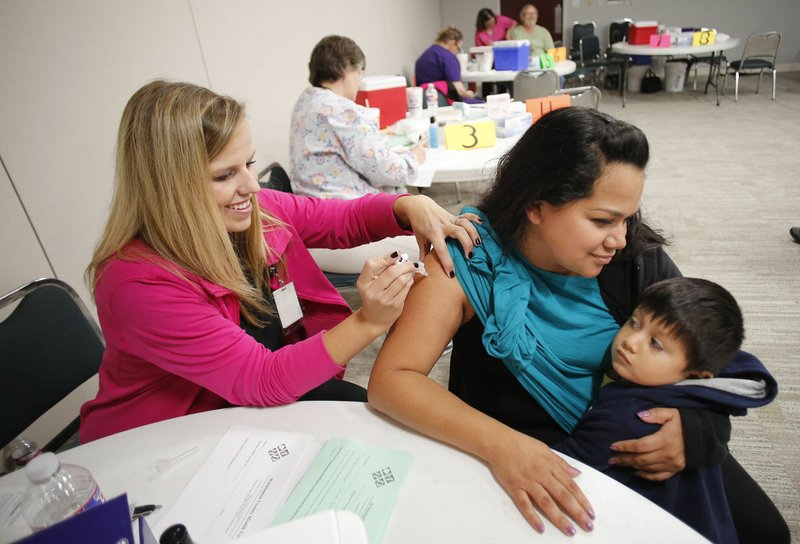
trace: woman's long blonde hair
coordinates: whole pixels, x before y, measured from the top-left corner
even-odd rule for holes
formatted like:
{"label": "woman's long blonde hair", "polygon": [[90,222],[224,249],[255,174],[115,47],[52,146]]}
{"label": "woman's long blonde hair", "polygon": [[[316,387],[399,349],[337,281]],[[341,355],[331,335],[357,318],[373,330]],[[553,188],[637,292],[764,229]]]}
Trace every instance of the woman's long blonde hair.
{"label": "woman's long blonde hair", "polygon": [[[154,262],[182,276],[181,269],[232,290],[239,298],[242,311],[249,321],[261,325],[258,315],[271,313],[263,298],[270,282],[266,258],[268,249],[263,237],[263,224],[274,221],[259,209],[257,197],[252,197],[251,225],[245,232],[228,234],[210,187],[211,180],[208,165],[227,145],[245,120],[244,106],[233,99],[192,84],[157,80],[143,86],[130,99],[123,112],[118,135],[116,158],[116,182],[109,220],[85,274],[86,282],[94,290],[102,274],[103,265],[112,257]],[[150,247],[159,258],[122,250],[135,239],[140,239]]]}

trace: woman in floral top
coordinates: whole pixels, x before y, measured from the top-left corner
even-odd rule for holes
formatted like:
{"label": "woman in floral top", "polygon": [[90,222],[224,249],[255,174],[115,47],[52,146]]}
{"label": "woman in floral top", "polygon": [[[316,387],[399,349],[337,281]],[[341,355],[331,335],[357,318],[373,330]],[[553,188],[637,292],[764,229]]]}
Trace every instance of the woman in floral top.
{"label": "woman in floral top", "polygon": [[368,193],[389,192],[404,192],[406,182],[415,176],[420,162],[424,161],[424,151],[420,146],[398,153],[391,150],[385,136],[379,132],[378,124],[368,109],[354,103],[365,64],[365,57],[358,45],[349,38],[338,36],[326,36],[314,47],[309,64],[309,80],[312,86],[303,91],[292,111],[290,146],[292,188],[296,193],[318,197],[352,199]]}

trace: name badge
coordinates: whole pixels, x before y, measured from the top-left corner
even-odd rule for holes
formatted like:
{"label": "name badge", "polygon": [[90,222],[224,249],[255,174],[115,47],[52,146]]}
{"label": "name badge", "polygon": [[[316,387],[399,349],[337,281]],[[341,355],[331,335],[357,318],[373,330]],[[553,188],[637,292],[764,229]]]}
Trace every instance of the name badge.
{"label": "name badge", "polygon": [[302,318],[303,315],[296,292],[292,282],[290,282],[273,291],[273,298],[278,312],[282,327],[284,330],[288,329]]}

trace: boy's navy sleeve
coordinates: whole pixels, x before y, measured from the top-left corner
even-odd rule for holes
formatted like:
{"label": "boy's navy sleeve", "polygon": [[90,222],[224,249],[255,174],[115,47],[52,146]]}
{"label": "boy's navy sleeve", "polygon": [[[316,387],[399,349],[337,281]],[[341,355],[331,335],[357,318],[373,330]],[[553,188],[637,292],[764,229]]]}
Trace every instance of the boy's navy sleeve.
{"label": "boy's navy sleeve", "polygon": [[607,464],[614,453],[610,448],[611,444],[618,441],[638,438],[656,432],[660,426],[642,422],[635,414],[621,406],[616,409],[611,405],[595,404],[585,415],[571,435],[564,441],[553,446],[553,449],[579,460],[613,478],[623,483],[634,477],[634,468]]}
{"label": "boy's navy sleeve", "polygon": [[687,469],[693,469],[716,466],[722,463],[728,452],[727,444],[731,435],[731,423],[728,415],[705,409],[687,409],[679,409],[683,429],[684,449]]}

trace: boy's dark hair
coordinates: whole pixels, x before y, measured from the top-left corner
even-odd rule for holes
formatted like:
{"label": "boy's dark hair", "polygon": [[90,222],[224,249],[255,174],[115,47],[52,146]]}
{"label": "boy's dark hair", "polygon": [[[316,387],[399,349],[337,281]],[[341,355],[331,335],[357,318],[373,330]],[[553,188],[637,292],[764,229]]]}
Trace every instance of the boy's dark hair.
{"label": "boy's dark hair", "polygon": [[697,278],[678,277],[661,281],[648,287],[644,292],[639,302],[639,311],[652,316],[655,321],[661,324],[683,344],[686,351],[688,371],[710,371],[715,375],[730,362],[741,345],[744,338],[744,331],[742,313],[734,297],[725,289],[714,282]]}
{"label": "boy's dark hair", "polygon": [[313,49],[309,63],[309,81],[313,87],[321,87],[323,83],[335,82],[345,75],[346,71],[355,68],[365,69],[365,57],[359,46],[350,38],[334,35],[329,35],[320,40]]}

